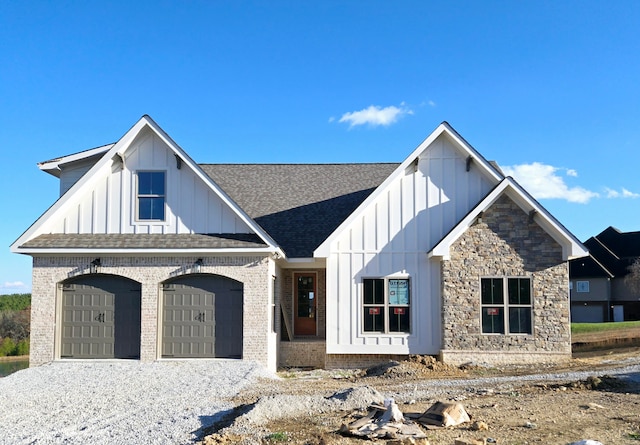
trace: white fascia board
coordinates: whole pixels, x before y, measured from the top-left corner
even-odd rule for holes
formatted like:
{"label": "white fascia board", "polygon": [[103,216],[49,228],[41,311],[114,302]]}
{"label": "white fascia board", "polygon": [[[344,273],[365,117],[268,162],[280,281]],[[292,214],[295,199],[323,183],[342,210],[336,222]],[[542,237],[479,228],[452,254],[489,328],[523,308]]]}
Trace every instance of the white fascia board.
{"label": "white fascia board", "polygon": [[40,162],[37,164],[40,170],[44,171],[54,176],[59,177],[59,173],[62,165],[68,164],[98,155],[106,152],[116,144],[107,144],[102,146],[65,156],[51,160]]}
{"label": "white fascia board", "polygon": [[576,237],[565,228],[543,207],[536,201],[515,181],[511,177],[507,177],[499,184],[442,239],[428,254],[429,258],[439,258],[443,260],[450,260],[450,247],[475,221],[481,212],[485,211],[504,193],[527,213],[534,211],[534,217],[536,221],[563,249],[563,261],[588,255],[588,251]]}
{"label": "white fascia board", "polygon": [[38,234],[42,227],[59,212],[69,205],[71,198],[84,187],[96,180],[101,169],[110,167],[113,158],[117,155],[123,158],[132,141],[138,136],[143,129],[147,127],[156,133],[167,145],[176,154],[238,215],[272,250],[280,252],[281,257],[286,257],[275,241],[259,226],[204,173],[201,168],[147,115],[143,115],[102,157],[99,161],[70,188],[48,209],[11,245],[11,251],[17,253],[24,252],[24,250],[17,250],[19,246]]}
{"label": "white fascia board", "polygon": [[329,256],[331,243],[368,207],[370,203],[377,199],[379,195],[385,191],[390,183],[398,176],[404,173],[419,156],[439,137],[444,133],[448,136],[453,143],[463,152],[469,156],[497,183],[503,179],[502,175],[452,128],[447,122],[443,122],[421,143],[418,146],[373,192],[356,209],[335,231],[314,251],[314,257],[325,258]]}
{"label": "white fascia board", "polygon": [[535,220],[563,249],[563,259],[566,261],[571,259],[584,257],[589,254],[588,249],[566,228],[511,177],[507,177],[504,181],[508,181],[509,185],[505,192],[525,211],[536,211],[533,215]]}
{"label": "white fascia board", "polygon": [[444,127],[445,132],[458,146],[467,156],[471,156],[471,158],[476,164],[480,164],[485,172],[497,183],[505,178],[502,173],[498,171],[472,146],[460,135],[447,122],[443,122],[439,127]]}

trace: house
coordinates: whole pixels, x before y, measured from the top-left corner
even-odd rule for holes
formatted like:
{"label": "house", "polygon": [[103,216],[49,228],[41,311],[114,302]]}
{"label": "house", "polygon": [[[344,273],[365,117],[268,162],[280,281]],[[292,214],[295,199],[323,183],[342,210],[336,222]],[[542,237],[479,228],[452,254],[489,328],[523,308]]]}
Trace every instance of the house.
{"label": "house", "polygon": [[595,322],[640,320],[640,293],[627,283],[625,279],[629,273],[629,268],[640,256],[640,232],[622,232],[613,227],[609,227],[600,233],[584,242],[589,252],[587,257],[570,260],[571,312],[572,322]]}
{"label": "house", "polygon": [[60,179],[60,198],[12,244],[11,251],[33,256],[31,366],[64,359],[130,358],[145,361],[179,358],[240,358],[257,361],[272,370],[282,366],[356,367],[410,354],[436,355],[446,362],[461,363],[473,360],[491,363],[564,360],[570,357],[569,286],[568,260],[588,254],[583,245],[519,185],[486,160],[445,121],[400,164],[242,165],[198,164],[149,117],[145,115],[115,143],[40,163],[40,169]]}

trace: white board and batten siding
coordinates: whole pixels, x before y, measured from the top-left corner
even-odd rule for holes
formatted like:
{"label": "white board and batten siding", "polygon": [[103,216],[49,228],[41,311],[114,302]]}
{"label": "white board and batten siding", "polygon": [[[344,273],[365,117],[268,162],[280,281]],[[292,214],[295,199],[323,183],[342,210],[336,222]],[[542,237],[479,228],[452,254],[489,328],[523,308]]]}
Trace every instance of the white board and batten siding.
{"label": "white board and batten siding", "polygon": [[[86,184],[81,191],[74,196],[73,202],[66,206],[60,218],[56,218],[50,227],[44,228],[43,232],[54,233],[85,234],[116,234],[145,233],[173,234],[194,233],[251,233],[252,231],[216,193],[192,170],[183,162],[179,170],[174,152],[153,132],[147,129],[140,132],[123,154],[125,166],[117,159],[97,175],[96,179]],[[136,171],[166,171],[165,221],[138,221],[136,215],[136,204],[137,196]]]}
{"label": "white board and batten siding", "polygon": [[81,162],[77,162],[70,166],[63,168],[60,175],[60,197],[70,188],[94,165],[96,161],[92,158]]}
{"label": "white board and batten siding", "polygon": [[[327,353],[411,354],[437,354],[441,347],[441,313],[440,262],[428,259],[427,252],[449,232],[494,186],[496,181],[488,176],[484,169],[472,168],[467,171],[467,153],[457,148],[449,138],[442,134],[420,153],[417,169],[412,166],[394,173],[384,189],[376,190],[361,213],[331,242],[327,265],[327,295],[336,297],[328,299]],[[363,278],[409,277],[411,301],[411,333],[386,334],[363,332]]]}

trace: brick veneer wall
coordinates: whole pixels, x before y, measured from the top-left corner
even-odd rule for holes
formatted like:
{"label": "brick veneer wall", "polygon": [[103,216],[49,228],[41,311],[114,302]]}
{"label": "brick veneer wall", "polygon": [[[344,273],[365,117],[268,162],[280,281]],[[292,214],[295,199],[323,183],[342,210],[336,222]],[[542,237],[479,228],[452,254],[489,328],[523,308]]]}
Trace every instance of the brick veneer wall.
{"label": "brick veneer wall", "polygon": [[[271,308],[269,298],[269,288],[272,282],[269,270],[269,260],[265,257],[250,257],[236,256],[214,257],[199,256],[195,257],[101,257],[100,273],[126,277],[141,283],[141,361],[152,361],[158,358],[159,308],[162,282],[191,272],[189,267],[199,258],[203,257],[202,273],[221,275],[242,282],[244,286],[243,319],[243,359],[254,360],[268,367],[269,341],[269,312]],[[34,257],[33,272],[31,325],[30,365],[35,366],[50,362],[56,358],[55,346],[56,338],[56,310],[59,300],[59,285],[67,279],[89,273],[89,264],[96,256],[86,257]]]}
{"label": "brick veneer wall", "polygon": [[323,340],[298,340],[294,341],[284,341],[279,344],[279,359],[278,363],[279,367],[300,367],[325,368],[326,344]]}
{"label": "brick veneer wall", "polygon": [[[529,361],[557,361],[571,358],[568,285],[568,264],[562,260],[562,248],[554,240],[508,197],[503,196],[487,211],[482,215],[482,221],[471,226],[450,248],[450,260],[442,262],[443,334],[442,360],[450,362],[464,362],[473,360],[497,363]],[[533,290],[533,335],[487,335],[481,333],[480,277],[504,277],[509,276],[531,277]]]}

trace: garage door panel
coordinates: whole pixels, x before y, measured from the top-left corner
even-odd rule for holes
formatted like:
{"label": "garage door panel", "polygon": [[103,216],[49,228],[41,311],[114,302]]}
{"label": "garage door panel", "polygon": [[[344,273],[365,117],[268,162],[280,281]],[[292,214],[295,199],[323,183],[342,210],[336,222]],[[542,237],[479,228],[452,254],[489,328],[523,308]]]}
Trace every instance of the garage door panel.
{"label": "garage door panel", "polygon": [[64,285],[62,299],[61,358],[140,358],[140,318],[141,310],[140,285],[125,278],[112,276],[90,275],[73,281]]}
{"label": "garage door panel", "polygon": [[[242,284],[228,278],[204,275],[179,279],[165,286],[163,304],[163,322],[162,349],[164,357],[242,357]],[[234,329],[223,327],[232,322],[239,325]],[[179,325],[182,329],[179,334],[176,329]]]}

